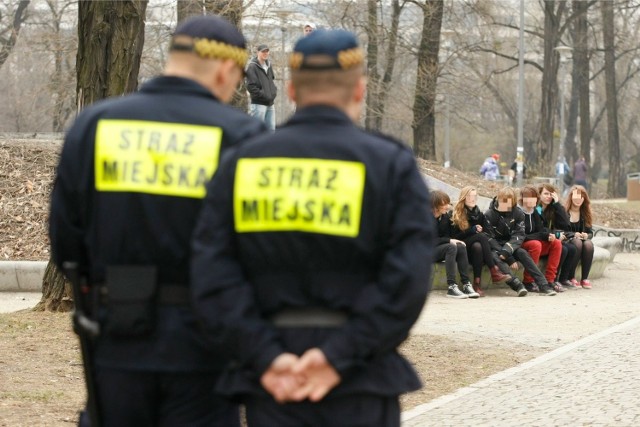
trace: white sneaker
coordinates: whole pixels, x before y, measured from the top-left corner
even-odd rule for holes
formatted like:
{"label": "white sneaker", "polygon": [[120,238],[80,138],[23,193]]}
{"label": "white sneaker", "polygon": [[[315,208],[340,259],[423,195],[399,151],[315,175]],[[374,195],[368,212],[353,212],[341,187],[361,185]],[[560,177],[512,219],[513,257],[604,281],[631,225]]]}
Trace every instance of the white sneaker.
{"label": "white sneaker", "polygon": [[470,297],[465,293],[461,292],[456,283],[451,285],[449,285],[447,295],[445,296],[452,298],[461,299],[465,299]]}
{"label": "white sneaker", "polygon": [[471,283],[466,283],[464,284],[463,285],[462,292],[468,296],[468,298],[479,298],[480,296],[478,293],[473,290],[473,287]]}

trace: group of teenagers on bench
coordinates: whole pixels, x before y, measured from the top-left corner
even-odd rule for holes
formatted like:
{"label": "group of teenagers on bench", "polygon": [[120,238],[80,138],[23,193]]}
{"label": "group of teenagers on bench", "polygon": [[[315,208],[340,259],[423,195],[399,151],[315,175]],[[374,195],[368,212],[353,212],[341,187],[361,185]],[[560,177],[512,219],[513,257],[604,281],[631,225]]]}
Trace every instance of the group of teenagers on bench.
{"label": "group of teenagers on bench", "polygon": [[[492,283],[505,282],[520,298],[533,291],[549,297],[569,289],[592,289],[588,279],[594,253],[592,224],[593,218],[588,194],[584,186],[578,185],[571,186],[565,201],[561,201],[554,186],[546,183],[535,186],[524,186],[520,188],[506,187],[500,189],[484,213],[477,207],[477,190],[472,186],[464,187],[452,209],[450,197],[444,192],[437,190],[431,192],[431,206],[438,230],[438,239],[433,262],[444,262],[448,287],[447,297],[461,299],[484,297],[484,292],[481,279],[483,264],[489,268]],[[543,272],[538,265],[541,256],[548,256]],[[522,283],[513,272],[522,267],[524,271]],[[579,263],[581,267],[581,280],[577,281],[575,273]],[[460,279],[460,287],[456,279],[456,266]],[[470,264],[473,275],[473,282],[469,276]]]}

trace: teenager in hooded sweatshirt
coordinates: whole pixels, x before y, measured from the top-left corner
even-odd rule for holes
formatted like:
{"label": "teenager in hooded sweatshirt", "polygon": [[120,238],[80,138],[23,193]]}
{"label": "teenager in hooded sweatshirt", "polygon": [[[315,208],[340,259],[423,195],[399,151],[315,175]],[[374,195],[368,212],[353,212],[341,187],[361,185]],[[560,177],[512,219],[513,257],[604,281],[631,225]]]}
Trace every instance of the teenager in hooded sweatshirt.
{"label": "teenager in hooded sweatshirt", "polygon": [[524,282],[525,286],[529,292],[533,292],[538,291],[542,295],[554,296],[556,292],[551,284],[553,283],[555,278],[562,251],[562,244],[553,233],[550,233],[548,229],[544,227],[542,218],[536,209],[539,199],[539,195],[537,189],[531,186],[525,186],[521,188],[519,201],[520,207],[524,214],[525,240],[521,247],[527,251],[534,262],[538,264],[540,256],[548,255],[544,278],[532,277],[534,270],[525,268],[524,277]]}
{"label": "teenager in hooded sweatshirt", "polygon": [[517,206],[517,197],[514,189],[510,187],[501,188],[497,195],[492,201],[489,208],[484,214],[493,237],[490,241],[496,263],[502,272],[511,275],[512,279],[507,281],[507,285],[521,297],[526,296],[528,292],[518,278],[514,276],[512,270],[519,270],[519,265],[516,259],[516,255],[518,251],[521,258],[528,258],[527,263],[528,268],[538,268],[525,250],[520,248],[525,238],[524,227],[524,214]]}
{"label": "teenager in hooded sweatshirt", "polygon": [[465,242],[469,259],[472,265],[474,277],[473,288],[481,297],[485,295],[481,285],[482,264],[486,264],[490,271],[492,282],[500,282],[510,280],[513,278],[501,272],[496,263],[493,256],[489,241],[490,237],[490,231],[483,213],[480,210],[477,205],[477,190],[471,186],[466,186],[461,190],[458,201],[454,207],[452,221],[453,225],[452,234],[454,238]]}

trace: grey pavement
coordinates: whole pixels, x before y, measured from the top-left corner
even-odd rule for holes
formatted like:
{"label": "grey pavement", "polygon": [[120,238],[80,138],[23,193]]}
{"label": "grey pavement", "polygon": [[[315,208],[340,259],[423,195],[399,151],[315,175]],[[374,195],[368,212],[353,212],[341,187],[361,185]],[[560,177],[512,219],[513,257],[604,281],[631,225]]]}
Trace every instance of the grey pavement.
{"label": "grey pavement", "polygon": [[561,347],[532,360],[493,375],[472,385],[414,408],[403,413],[402,427],[446,426],[640,426],[640,315],[625,322]]}

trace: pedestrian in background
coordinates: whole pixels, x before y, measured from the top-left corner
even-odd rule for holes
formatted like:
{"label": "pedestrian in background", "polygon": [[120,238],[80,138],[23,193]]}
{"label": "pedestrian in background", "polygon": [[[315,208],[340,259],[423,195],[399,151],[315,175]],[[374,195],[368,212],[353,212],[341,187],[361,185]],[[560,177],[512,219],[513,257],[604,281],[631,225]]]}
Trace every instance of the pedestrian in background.
{"label": "pedestrian in background", "polygon": [[275,77],[271,61],[269,60],[270,50],[267,45],[261,44],[256,48],[256,56],[251,59],[246,68],[246,86],[250,96],[250,102],[249,113],[251,116],[261,120],[266,124],[269,130],[275,130],[276,121],[274,104],[277,93],[277,88],[274,81]]}
{"label": "pedestrian in background", "polygon": [[498,163],[500,156],[499,154],[493,154],[486,158],[481,167],[479,172],[485,180],[495,181],[500,174]]}
{"label": "pedestrian in background", "polygon": [[310,35],[312,32],[316,30],[316,25],[312,23],[306,23],[303,28],[303,35],[306,36]]}
{"label": "pedestrian in background", "polygon": [[[239,426],[238,405],[214,393],[214,383],[229,361],[223,347],[207,347],[189,302],[189,281],[190,239],[205,193],[205,184],[213,174],[223,151],[248,137],[265,131],[264,124],[225,104],[229,102],[242,78],[247,57],[244,38],[233,25],[219,17],[202,16],[185,20],[173,33],[164,75],[145,83],[137,93],[98,102],[84,109],[66,135],[53,188],[50,219],[50,235],[53,261],[62,269],[67,262],[76,262],[90,287],[101,332],[94,342],[93,363],[101,426]],[[87,425],[86,414],[81,417],[80,425]]]}
{"label": "pedestrian in background", "polygon": [[429,291],[435,229],[429,210],[429,195],[412,153],[403,143],[364,131],[358,126],[365,98],[364,53],[353,34],[343,30],[318,31],[298,40],[290,57],[291,81],[287,92],[299,108],[289,121],[274,133],[254,139],[227,158],[209,187],[209,193],[194,236],[192,274],[195,281],[193,300],[205,326],[213,337],[223,331],[229,349],[235,356],[234,368],[217,387],[222,391],[241,398],[246,407],[248,426],[400,426],[399,394],[421,388],[417,374],[397,350],[420,314]]}
{"label": "pedestrian in background", "polygon": [[574,166],[573,183],[576,185],[580,185],[586,189],[588,188],[588,166],[584,156],[580,156],[578,160],[575,162]]}

